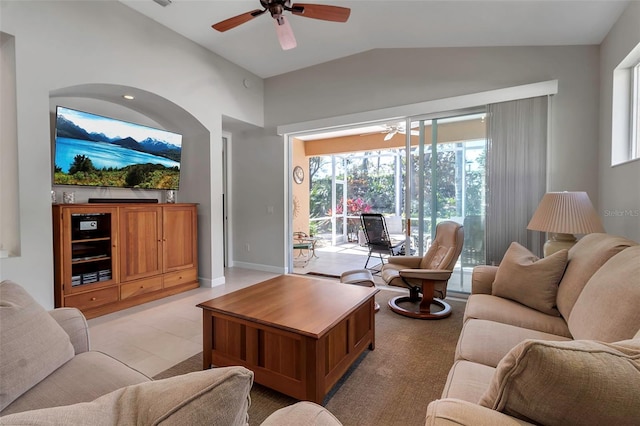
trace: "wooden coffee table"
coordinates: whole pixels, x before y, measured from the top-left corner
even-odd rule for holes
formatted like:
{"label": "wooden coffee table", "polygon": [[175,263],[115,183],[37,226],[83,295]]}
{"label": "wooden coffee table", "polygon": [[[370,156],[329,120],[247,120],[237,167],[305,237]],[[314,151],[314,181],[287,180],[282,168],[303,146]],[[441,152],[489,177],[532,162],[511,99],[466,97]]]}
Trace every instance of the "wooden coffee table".
{"label": "wooden coffee table", "polygon": [[215,366],[241,365],[254,371],[254,380],[258,383],[298,399],[322,403],[324,397],[350,366],[367,347],[373,350],[375,345],[374,297],[379,290],[375,288],[347,285],[325,280],[292,275],[283,275],[196,305],[203,309],[203,369]]}

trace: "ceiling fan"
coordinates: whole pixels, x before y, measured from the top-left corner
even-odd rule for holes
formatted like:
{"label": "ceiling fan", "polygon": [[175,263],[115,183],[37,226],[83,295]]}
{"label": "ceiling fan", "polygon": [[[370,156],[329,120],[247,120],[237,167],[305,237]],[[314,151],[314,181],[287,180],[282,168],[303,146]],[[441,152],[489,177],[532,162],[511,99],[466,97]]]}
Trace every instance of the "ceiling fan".
{"label": "ceiling fan", "polygon": [[291,27],[288,21],[283,14],[286,11],[290,12],[295,15],[322,20],[337,22],[346,22],[350,14],[350,9],[343,7],[327,5],[298,3],[292,5],[290,0],[260,0],[263,9],[256,9],[222,21],[212,25],[214,29],[221,32],[225,32],[269,11],[276,25],[276,32],[281,46],[283,50],[295,48],[297,44]]}
{"label": "ceiling fan", "polygon": [[[406,134],[406,127],[404,121],[396,124],[384,124],[384,129],[380,131],[372,132],[361,134],[363,136],[371,134],[380,133],[385,134],[383,140],[388,141],[392,139],[398,133],[402,134]],[[411,129],[411,135],[415,136],[419,135],[419,131]]]}
{"label": "ceiling fan", "polygon": [[393,138],[397,133],[401,133],[406,134],[405,130],[404,125],[400,126],[401,125],[386,125],[387,129],[382,133],[386,132],[386,134],[384,137],[384,141],[387,141]]}

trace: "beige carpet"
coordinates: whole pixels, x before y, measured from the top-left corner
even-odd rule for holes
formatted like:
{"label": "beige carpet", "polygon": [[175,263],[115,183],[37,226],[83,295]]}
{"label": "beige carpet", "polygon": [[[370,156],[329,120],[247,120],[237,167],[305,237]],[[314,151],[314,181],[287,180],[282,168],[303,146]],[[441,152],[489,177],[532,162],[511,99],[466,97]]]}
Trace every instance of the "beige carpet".
{"label": "beige carpet", "polygon": [[[449,318],[435,321],[417,320],[404,317],[390,311],[386,302],[398,292],[382,290],[375,296],[382,308],[376,316],[376,350],[365,352],[326,397],[323,405],[333,413],[345,426],[356,425],[424,425],[427,404],[431,401],[440,397],[449,370],[452,365],[456,343],[461,329],[464,302],[450,301],[453,313]],[[251,392],[252,403],[249,410],[250,426],[258,425],[272,412],[297,401],[292,398],[255,383]],[[199,370],[203,364],[201,353],[153,377],[159,379]]]}

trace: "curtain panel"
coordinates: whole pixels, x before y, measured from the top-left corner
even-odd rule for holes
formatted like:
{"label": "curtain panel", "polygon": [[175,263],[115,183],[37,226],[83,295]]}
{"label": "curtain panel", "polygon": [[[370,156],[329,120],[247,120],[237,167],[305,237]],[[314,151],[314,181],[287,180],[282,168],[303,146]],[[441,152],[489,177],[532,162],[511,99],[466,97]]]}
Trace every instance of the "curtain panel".
{"label": "curtain panel", "polygon": [[527,226],[546,190],[547,136],[547,124],[548,96],[538,97],[487,105],[487,197],[486,220],[486,259],[488,264],[499,264],[511,242],[516,241],[541,257],[545,238],[544,233],[526,230]]}

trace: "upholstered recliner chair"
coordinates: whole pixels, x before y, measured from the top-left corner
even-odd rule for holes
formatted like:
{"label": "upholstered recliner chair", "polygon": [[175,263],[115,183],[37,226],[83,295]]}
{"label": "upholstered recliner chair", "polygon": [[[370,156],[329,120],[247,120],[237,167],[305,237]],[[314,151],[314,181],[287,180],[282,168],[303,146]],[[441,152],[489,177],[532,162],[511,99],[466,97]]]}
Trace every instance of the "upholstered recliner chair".
{"label": "upholstered recliner chair", "polygon": [[[395,286],[408,287],[410,292],[408,296],[401,296],[393,298],[389,301],[389,307],[396,313],[414,318],[427,319],[439,319],[447,317],[451,314],[451,306],[440,299],[446,298],[447,283],[463,247],[464,237],[463,226],[453,221],[444,221],[437,225],[435,238],[429,249],[423,257],[409,256],[390,257],[388,263],[383,266],[381,276],[387,284]],[[431,305],[441,306],[441,310],[431,312]]]}

